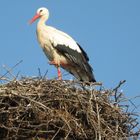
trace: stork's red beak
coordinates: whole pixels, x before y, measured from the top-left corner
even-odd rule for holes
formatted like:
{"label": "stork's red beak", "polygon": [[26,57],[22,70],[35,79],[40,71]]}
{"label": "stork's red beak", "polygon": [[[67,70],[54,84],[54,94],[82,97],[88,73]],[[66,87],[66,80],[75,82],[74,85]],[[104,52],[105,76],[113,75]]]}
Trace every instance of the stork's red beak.
{"label": "stork's red beak", "polygon": [[39,18],[41,17],[39,16],[41,15],[37,14],[28,22],[31,24],[36,20]]}

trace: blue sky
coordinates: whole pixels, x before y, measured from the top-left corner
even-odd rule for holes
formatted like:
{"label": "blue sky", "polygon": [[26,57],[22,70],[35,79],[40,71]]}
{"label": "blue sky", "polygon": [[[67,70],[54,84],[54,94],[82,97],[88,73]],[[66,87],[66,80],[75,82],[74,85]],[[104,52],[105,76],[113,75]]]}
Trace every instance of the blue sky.
{"label": "blue sky", "polygon": [[[131,98],[140,94],[140,38],[140,0],[131,1],[133,0],[87,0],[72,0],[68,1],[64,0],[27,0],[23,1],[15,0],[11,1],[7,0],[1,0],[0,7],[0,15],[1,19],[0,26],[0,74],[4,73],[2,66],[5,65],[11,67],[21,60],[23,61],[14,71],[15,73],[19,71],[21,75],[28,76],[38,76],[38,68],[40,68],[43,74],[48,69],[48,77],[51,78],[55,77],[57,75],[55,67],[49,65],[48,61],[40,48],[36,39],[36,23],[29,25],[28,22],[33,16],[38,8],[43,6],[48,8],[50,12],[50,17],[47,23],[48,24],[57,28],[69,34],[77,41],[78,41],[89,56],[90,60],[90,64],[93,66],[95,76],[97,80],[103,82],[105,88],[113,88],[117,85],[120,80],[126,80],[126,83],[122,87],[125,95]],[[139,104],[139,99],[137,99],[136,103]]]}

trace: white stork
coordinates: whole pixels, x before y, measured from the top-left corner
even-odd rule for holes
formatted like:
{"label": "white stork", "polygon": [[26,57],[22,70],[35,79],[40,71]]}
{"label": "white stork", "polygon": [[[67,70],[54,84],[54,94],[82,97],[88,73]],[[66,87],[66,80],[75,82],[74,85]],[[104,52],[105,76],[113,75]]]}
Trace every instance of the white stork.
{"label": "white stork", "polygon": [[44,52],[48,58],[51,64],[56,66],[58,73],[58,79],[62,79],[62,75],[60,70],[60,66],[61,67],[67,71],[72,74],[78,79],[81,81],[85,81],[94,82],[96,81],[92,72],[92,67],[88,64],[89,59],[86,53],[75,40],[65,33],[50,26],[48,26],[44,23],[48,20],[49,16],[49,10],[43,7],[38,9],[36,15],[31,19],[30,23],[32,23],[39,18],[41,18],[40,19],[37,25],[37,35],[38,41]]}

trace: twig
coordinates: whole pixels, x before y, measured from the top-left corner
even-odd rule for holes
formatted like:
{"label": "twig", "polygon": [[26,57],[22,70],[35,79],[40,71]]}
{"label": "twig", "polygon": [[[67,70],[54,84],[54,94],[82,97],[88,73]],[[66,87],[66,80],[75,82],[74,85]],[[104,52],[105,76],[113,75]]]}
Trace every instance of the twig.
{"label": "twig", "polygon": [[96,107],[97,116],[98,126],[98,140],[101,140],[102,139],[101,132],[101,126],[100,122],[101,122],[100,118],[99,107],[96,97],[93,93],[90,94],[93,94],[95,102],[97,103],[95,103]]}
{"label": "twig", "polygon": [[41,103],[34,100],[26,96],[19,95],[19,94],[13,91],[12,90],[10,94],[12,94],[16,96],[18,96],[22,98],[26,99],[38,105],[40,106],[38,107],[41,107],[46,110],[53,111],[51,109]]}
{"label": "twig", "polygon": [[11,74],[11,71],[21,63],[24,61],[22,60],[21,60],[16,64],[3,75],[0,77],[0,79],[1,79],[6,76],[10,71]]}
{"label": "twig", "polygon": [[116,104],[118,101],[118,95],[117,97],[118,90],[122,84],[123,84],[127,81],[125,80],[121,80],[123,81],[120,81],[118,85],[113,89],[113,92],[116,92],[114,94]]}

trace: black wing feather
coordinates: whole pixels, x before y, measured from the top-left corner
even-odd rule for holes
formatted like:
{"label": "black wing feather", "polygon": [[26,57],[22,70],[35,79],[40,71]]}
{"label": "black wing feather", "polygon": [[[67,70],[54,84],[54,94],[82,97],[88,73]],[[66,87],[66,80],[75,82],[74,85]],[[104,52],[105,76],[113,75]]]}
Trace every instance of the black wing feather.
{"label": "black wing feather", "polygon": [[81,50],[86,60],[89,61],[89,58],[87,54],[79,44],[77,42],[77,44]]}
{"label": "black wing feather", "polygon": [[56,46],[54,46],[54,47],[60,55],[62,55],[66,57],[70,62],[74,63],[74,65],[76,64],[80,69],[81,67],[81,70],[85,71],[90,78],[90,82],[91,81],[95,82],[96,81],[92,72],[93,70],[91,66],[90,66],[88,62],[89,60],[89,59],[85,51],[81,48],[79,44],[77,44],[80,48],[81,49],[81,53],[77,52],[77,51],[72,49],[68,46],[63,45],[59,44]]}
{"label": "black wing feather", "polygon": [[80,46],[80,48],[82,52],[83,53],[80,53],[75,50],[74,50],[67,46],[64,45],[60,45],[60,44],[56,46],[55,47],[60,54],[65,56],[66,57],[72,62],[76,64],[81,68],[86,71],[92,73],[92,68],[88,63],[89,58],[88,57],[86,53],[83,49],[82,50]]}

